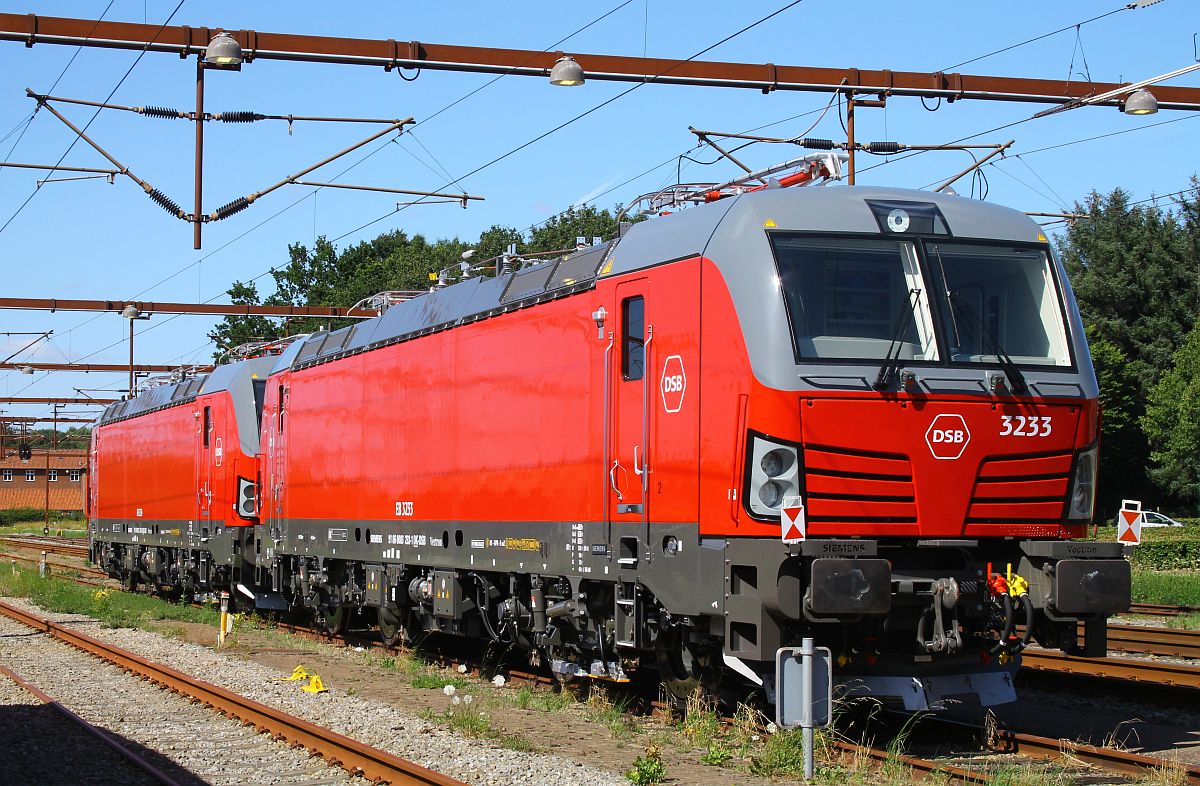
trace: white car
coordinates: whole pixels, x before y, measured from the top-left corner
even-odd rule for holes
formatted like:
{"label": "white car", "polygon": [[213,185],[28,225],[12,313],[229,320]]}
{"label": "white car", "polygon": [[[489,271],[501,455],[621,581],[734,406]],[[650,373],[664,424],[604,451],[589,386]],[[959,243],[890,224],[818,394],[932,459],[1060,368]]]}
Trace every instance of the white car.
{"label": "white car", "polygon": [[[1176,520],[1158,512],[1149,510],[1143,511],[1143,519],[1142,528],[1171,527],[1184,527],[1184,523]],[[1119,513],[1116,521],[1120,521]]]}

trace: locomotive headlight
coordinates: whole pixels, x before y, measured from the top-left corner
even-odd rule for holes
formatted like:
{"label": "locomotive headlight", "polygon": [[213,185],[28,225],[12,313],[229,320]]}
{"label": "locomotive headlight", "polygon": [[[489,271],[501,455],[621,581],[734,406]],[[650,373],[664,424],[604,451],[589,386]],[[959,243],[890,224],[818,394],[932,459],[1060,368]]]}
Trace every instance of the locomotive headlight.
{"label": "locomotive headlight", "polygon": [[749,512],[758,517],[777,519],[781,516],[781,508],[785,497],[801,494],[801,479],[798,447],[761,436],[753,433],[748,446],[746,487],[743,499]]}
{"label": "locomotive headlight", "polygon": [[1098,467],[1098,447],[1094,446],[1077,453],[1068,503],[1068,520],[1075,521],[1090,522],[1093,515],[1096,479]]}
{"label": "locomotive headlight", "polygon": [[769,508],[778,508],[782,502],[783,496],[783,490],[780,484],[774,481],[769,481],[760,488],[758,496],[763,505]]}
{"label": "locomotive headlight", "polygon": [[795,462],[795,453],[789,450],[777,448],[766,453],[761,460],[760,465],[764,473],[769,477],[778,477],[791,467]]}

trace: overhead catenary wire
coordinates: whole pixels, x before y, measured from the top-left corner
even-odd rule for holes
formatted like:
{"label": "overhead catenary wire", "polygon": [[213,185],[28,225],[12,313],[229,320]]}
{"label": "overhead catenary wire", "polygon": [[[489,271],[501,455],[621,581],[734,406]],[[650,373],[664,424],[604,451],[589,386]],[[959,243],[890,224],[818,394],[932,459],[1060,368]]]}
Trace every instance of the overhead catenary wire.
{"label": "overhead catenary wire", "polygon": [[[494,158],[464,175],[445,184],[437,190],[442,190],[499,162],[600,109],[644,86],[646,82],[636,84],[549,130]],[[800,4],[804,0],[793,0],[780,8],[701,50],[682,62],[688,62],[777,16],[795,6]],[[400,207],[330,241],[334,242],[367,227],[403,210],[405,207]],[[125,342],[122,339],[81,358],[86,359]],[[142,331],[144,333],[171,321],[176,317],[169,317]],[[252,282],[269,274],[270,270],[253,278]]]}
{"label": "overhead catenary wire", "polygon": [[[157,37],[173,19],[183,5],[186,0],[180,0],[167,18],[159,27],[151,41],[146,43],[133,62],[106,97],[105,101],[110,100],[115,94],[140,62]],[[0,227],[0,235],[4,232],[39,192],[41,188],[35,188],[30,194]],[[79,140],[77,135],[71,142],[55,164],[61,165]],[[82,129],[85,133],[102,110],[98,108]]]}
{"label": "overhead catenary wire", "polygon": [[[611,104],[645,86],[650,81],[643,81],[632,85],[628,88],[515,147],[436,189],[440,191],[485,170]],[[653,77],[655,78],[663,76],[684,63],[690,62],[729,41],[802,3],[805,0],[792,0],[790,2],[690,56]],[[399,208],[367,222],[334,238],[333,242],[343,239],[388,218],[404,208]]]}
{"label": "overhead catenary wire", "polygon": [[[321,188],[315,188],[203,256],[199,259],[186,265],[135,294],[136,299],[190,270],[200,266],[206,261],[294,208],[316,194]],[[411,136],[413,129],[430,121],[482,91],[522,66],[518,65],[508,73],[498,74],[482,85],[451,101],[405,130]],[[550,51],[583,32],[630,4],[633,0],[624,0],[615,6],[546,47],[542,52]],[[335,175],[335,179],[340,178],[386,148],[390,140],[381,144]],[[65,331],[64,335],[69,335],[97,319],[102,315],[93,315]],[[251,282],[259,280],[269,274],[270,270],[252,278]],[[221,294],[206,301],[212,302],[225,294]],[[411,151],[401,145],[402,149],[416,157]],[[421,144],[419,139],[413,134],[414,140]],[[163,324],[174,317],[155,324]],[[170,18],[163,25],[169,24]]]}
{"label": "overhead catenary wire", "polygon": [[[152,286],[146,290],[143,290],[143,293],[168,281],[176,275],[180,274],[198,265],[203,263],[203,261],[209,258],[214,254],[219,252],[226,248],[233,243],[237,241],[271,221],[288,210],[303,202],[303,200],[315,194],[315,190],[314,192],[307,194],[276,213],[260,222],[250,229],[234,238],[228,243],[225,244],[200,260],[187,266],[176,273],[164,279],[159,283]],[[627,179],[621,183],[610,188],[593,198],[601,197],[606,195],[635,181],[640,178],[660,169],[675,160],[674,155],[671,158],[664,161],[663,162],[650,167],[637,175]],[[1074,25],[1055,31],[1053,31],[1017,44],[1012,45],[1003,49],[997,50],[984,55],[979,56],[971,60],[963,61],[963,64],[975,61],[992,55],[1001,52],[1038,40],[1074,27]],[[1125,10],[1131,6],[1125,6],[1123,7],[1109,12],[1085,21],[1083,24],[1099,19],[1117,12],[1121,10]],[[378,149],[377,149],[369,153],[353,165],[351,166],[356,166],[362,161],[377,153]],[[425,119],[428,120],[446,110],[458,102],[456,101],[448,105],[434,115]],[[255,277],[252,281],[257,280],[270,273],[268,270],[267,272]],[[462,98],[458,99],[461,101],[478,91],[473,91]],[[623,3],[613,11],[617,10],[628,3]],[[803,113],[804,114],[811,114],[818,110],[813,110],[813,112]],[[767,126],[760,126],[760,128],[767,127],[771,124]],[[344,235],[336,239],[340,239],[346,235]],[[162,322],[160,322],[155,325],[162,324]],[[608,12],[612,14],[612,11]],[[411,151],[408,151],[411,155]],[[869,169],[874,167],[868,167]],[[387,214],[391,216],[391,213]],[[163,320],[164,323],[167,320]],[[497,79],[500,78],[498,75]],[[495,79],[492,80],[494,83]],[[826,112],[828,108],[826,107]],[[794,116],[793,118],[799,116]]]}
{"label": "overhead catenary wire", "polygon": [[[71,67],[84,47],[81,43],[73,53],[50,87],[47,92],[53,92]],[[10,159],[36,115],[38,110],[35,108],[26,119],[19,135],[6,155],[5,159]],[[90,39],[96,28],[105,17],[116,0],[110,0],[93,24],[85,39]],[[0,140],[0,144],[9,137],[12,131]]]}

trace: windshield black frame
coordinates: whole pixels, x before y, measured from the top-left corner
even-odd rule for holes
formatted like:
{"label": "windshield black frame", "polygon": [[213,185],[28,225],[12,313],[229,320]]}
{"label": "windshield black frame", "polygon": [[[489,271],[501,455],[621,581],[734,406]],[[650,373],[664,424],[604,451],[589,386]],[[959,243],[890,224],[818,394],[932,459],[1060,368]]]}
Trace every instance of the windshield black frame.
{"label": "windshield black frame", "polygon": [[1001,369],[1003,365],[999,358],[992,360],[952,360],[949,350],[950,326],[946,323],[948,306],[947,295],[940,271],[935,271],[936,264],[927,245],[941,243],[1029,249],[1043,253],[1058,304],[1058,313],[1070,364],[1013,362],[1018,368],[1060,373],[1078,373],[1078,365],[1074,331],[1067,308],[1066,293],[1050,244],[1046,242],[922,234],[890,237],[876,233],[846,232],[829,232],[814,230],[771,229],[766,231],[780,296],[783,301],[794,360],[797,365],[872,366],[884,361],[882,353],[878,359],[846,357],[815,357],[802,354],[797,339],[793,310],[783,286],[783,277],[776,240],[778,236],[857,240],[883,240],[913,245],[919,274],[925,286],[922,295],[930,312],[934,334],[933,345],[937,350],[937,359],[902,359],[898,367]]}

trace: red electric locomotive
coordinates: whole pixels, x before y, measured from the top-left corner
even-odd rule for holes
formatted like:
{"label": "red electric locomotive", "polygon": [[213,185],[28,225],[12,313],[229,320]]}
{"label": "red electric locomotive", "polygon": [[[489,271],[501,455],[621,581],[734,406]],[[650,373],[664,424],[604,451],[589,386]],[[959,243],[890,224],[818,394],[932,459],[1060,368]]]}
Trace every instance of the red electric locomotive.
{"label": "red electric locomotive", "polygon": [[131,399],[108,406],[93,432],[89,470],[91,479],[88,515],[91,523],[93,560],[133,589],[140,583],[192,594],[210,588],[229,588],[242,539],[226,532],[256,524],[255,494],[258,482],[258,429],[265,378],[274,361],[263,358],[218,367],[210,374],[154,387]]}
{"label": "red electric locomotive", "polygon": [[488,278],[472,278],[393,306],[378,318],[292,343],[267,376],[261,421],[260,518],[238,546],[232,580],[261,604],[307,605],[335,632],[354,608],[374,608],[386,640],[431,630],[500,641],[527,649],[563,678],[626,679],[636,667],[655,666],[675,697],[731,679],[758,684],[771,698],[775,651],[810,635],[837,652],[845,685],[919,709],[963,693],[989,704],[1012,699],[1011,673],[1026,642],[1073,649],[1079,620],[1088,624],[1087,647],[1103,649],[1103,621],[1129,603],[1130,573],[1118,544],[1071,542],[1091,519],[1098,441],[1097,385],[1069,284],[1038,226],[1015,211],[955,196],[872,187],[766,189],[734,195],[628,227],[608,243]]}

